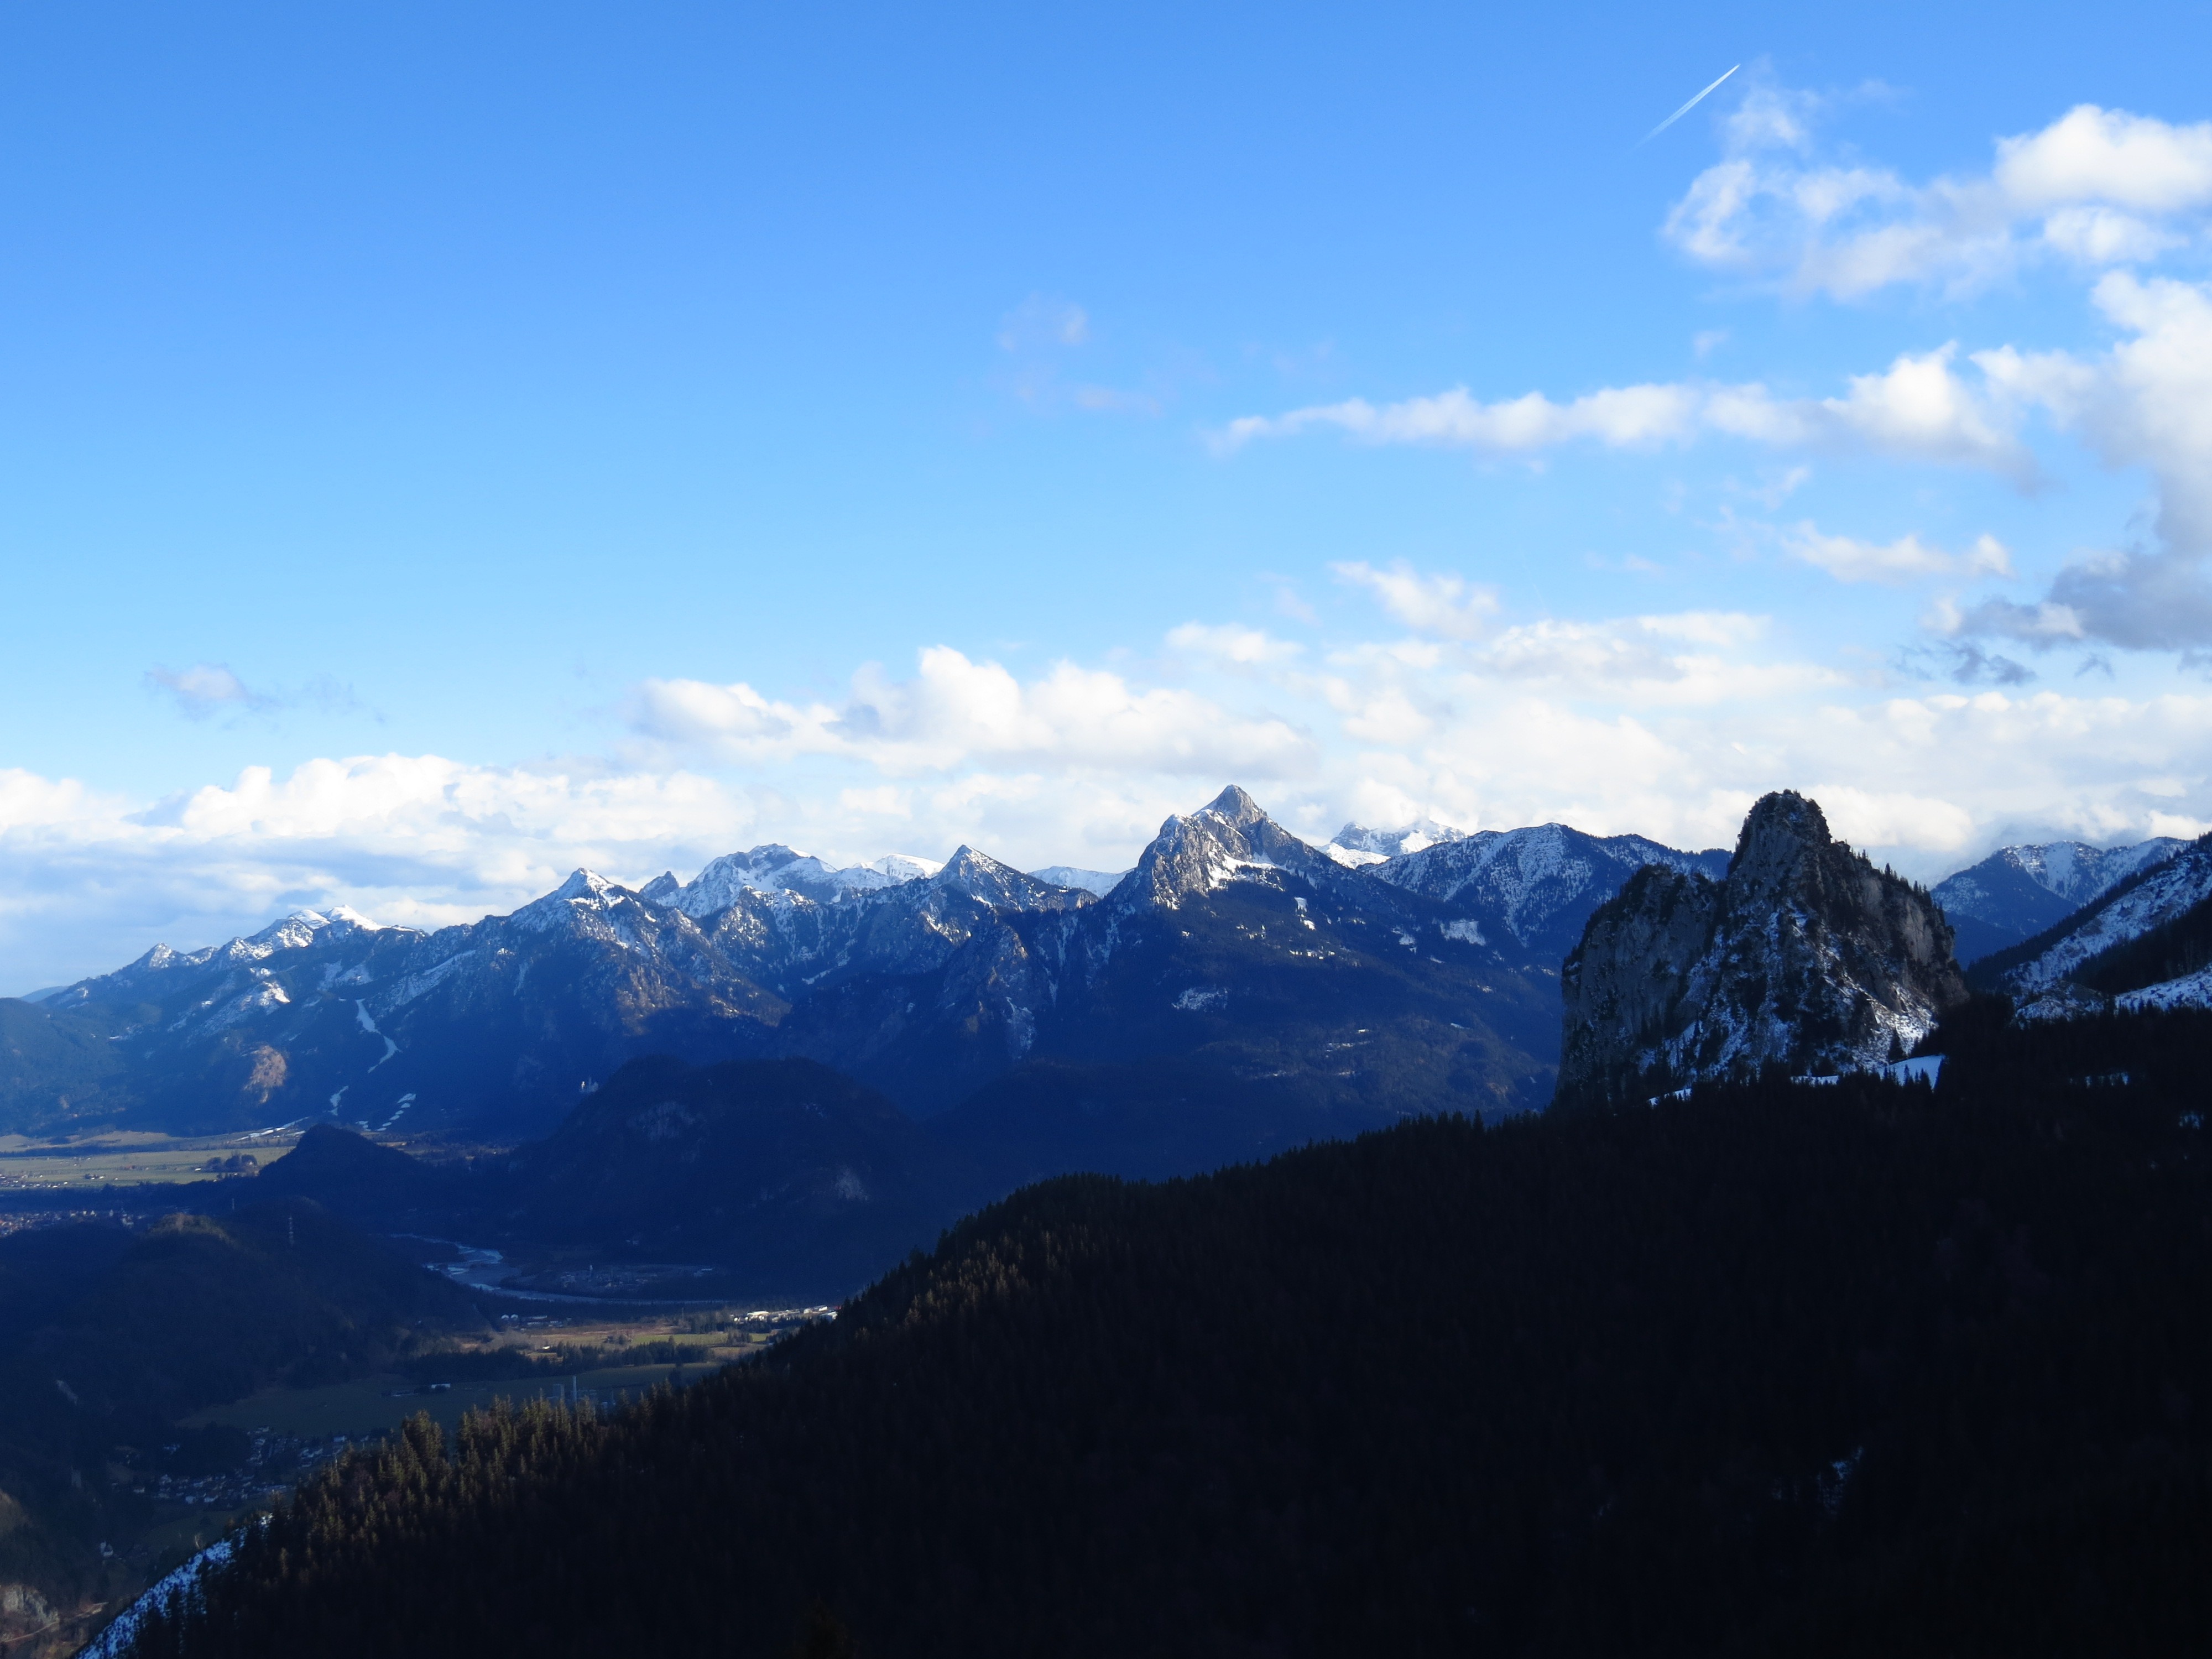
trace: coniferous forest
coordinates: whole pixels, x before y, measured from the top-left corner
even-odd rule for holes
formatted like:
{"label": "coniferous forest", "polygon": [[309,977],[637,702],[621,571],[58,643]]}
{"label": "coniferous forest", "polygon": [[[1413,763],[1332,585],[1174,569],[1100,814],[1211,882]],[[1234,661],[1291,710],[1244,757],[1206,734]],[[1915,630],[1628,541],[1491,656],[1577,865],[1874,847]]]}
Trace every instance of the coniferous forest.
{"label": "coniferous forest", "polygon": [[1741,1082],[1654,1105],[1568,1107],[1496,1126],[1435,1118],[1200,1178],[1152,1185],[1077,1177],[1034,1186],[963,1223],[820,1326],[703,1382],[597,1417],[538,1405],[472,1419],[445,1438],[425,1420],[307,1486],[208,1582],[203,1606],[142,1628],[139,1656],[841,1653],[872,1656],[2151,1654],[2212,1650],[2212,1200],[2202,1117],[2212,1017],[2172,1013],[2019,1029],[1985,1000],[1947,1022],[1941,1084]]}

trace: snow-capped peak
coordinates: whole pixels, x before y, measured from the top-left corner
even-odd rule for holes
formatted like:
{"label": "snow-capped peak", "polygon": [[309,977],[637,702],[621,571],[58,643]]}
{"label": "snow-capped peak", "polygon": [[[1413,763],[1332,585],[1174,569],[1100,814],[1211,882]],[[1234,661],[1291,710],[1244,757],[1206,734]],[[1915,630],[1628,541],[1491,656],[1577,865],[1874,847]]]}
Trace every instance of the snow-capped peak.
{"label": "snow-capped peak", "polygon": [[935,876],[945,867],[944,863],[906,854],[892,853],[857,867],[878,872],[898,883]]}
{"label": "snow-capped peak", "polygon": [[587,868],[578,868],[548,898],[562,901],[582,900],[597,902],[617,886]]}
{"label": "snow-capped peak", "polygon": [[1141,856],[1131,879],[1115,890],[1124,907],[1151,905],[1171,909],[1193,893],[1212,891],[1230,882],[1283,867],[1307,872],[1331,867],[1330,861],[1295,836],[1276,824],[1245,791],[1231,785],[1205,808],[1187,817],[1170,817]]}
{"label": "snow-capped peak", "polygon": [[1323,851],[1340,863],[1353,867],[1424,850],[1429,847],[1468,838],[1466,832],[1425,816],[1410,823],[1389,830],[1371,829],[1351,822],[1343,826]]}

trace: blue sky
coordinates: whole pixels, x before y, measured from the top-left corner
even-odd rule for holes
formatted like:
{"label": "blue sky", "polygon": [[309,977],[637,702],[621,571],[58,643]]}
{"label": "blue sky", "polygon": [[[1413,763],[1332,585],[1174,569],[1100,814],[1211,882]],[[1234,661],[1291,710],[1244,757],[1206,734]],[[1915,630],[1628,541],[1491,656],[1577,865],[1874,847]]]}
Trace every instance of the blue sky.
{"label": "blue sky", "polygon": [[[1304,832],[1430,813],[1473,829],[1549,819],[1711,845],[1765,787],[1810,788],[1852,839],[1931,877],[2009,839],[2192,833],[2211,824],[2212,319],[2207,8],[15,8],[0,21],[0,989],[28,989],[325,902],[427,925],[510,908],[580,862],[633,881],[768,838],[849,859],[974,843],[1020,863],[1120,867],[1159,823],[1236,779]],[[1666,132],[1647,131],[1735,64],[1739,73]]]}

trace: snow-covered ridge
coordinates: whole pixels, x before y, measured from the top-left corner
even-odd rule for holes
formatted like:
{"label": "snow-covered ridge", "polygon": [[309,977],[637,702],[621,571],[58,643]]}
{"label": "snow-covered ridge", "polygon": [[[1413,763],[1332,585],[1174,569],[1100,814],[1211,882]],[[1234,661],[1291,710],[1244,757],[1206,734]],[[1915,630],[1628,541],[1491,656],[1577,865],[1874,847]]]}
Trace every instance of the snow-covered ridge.
{"label": "snow-covered ridge", "polygon": [[2023,1000],[2056,989],[2101,952],[2134,939],[2180,914],[2212,895],[2212,842],[2199,841],[2148,872],[2138,882],[2106,898],[2035,959],[2012,969],[2003,976],[2007,988]]}
{"label": "snow-covered ridge", "polygon": [[2139,843],[2103,848],[2076,842],[2016,845],[2001,848],[1978,862],[1945,878],[1935,886],[1934,895],[1951,918],[1971,917],[1998,923],[2008,921],[2021,880],[2075,907],[2089,904],[2134,874],[2173,856],[2188,843],[2174,837],[2154,837]]}
{"label": "snow-covered ridge", "polygon": [[1359,867],[1422,851],[1432,846],[1467,838],[1467,832],[1424,817],[1413,823],[1389,830],[1372,829],[1352,823],[1346,823],[1321,851],[1348,867]]}
{"label": "snow-covered ridge", "polygon": [[679,882],[671,872],[654,878],[641,890],[641,896],[701,920],[727,909],[744,891],[796,894],[817,902],[833,902],[935,876],[945,867],[942,863],[906,854],[891,854],[866,863],[835,870],[817,858],[773,842],[718,858],[702,868],[690,884]]}
{"label": "snow-covered ridge", "polygon": [[2090,902],[2139,870],[2172,856],[2188,843],[2177,837],[2155,837],[2131,845],[2105,848],[2073,842],[2006,848],[1998,855],[2054,895],[2083,904]]}

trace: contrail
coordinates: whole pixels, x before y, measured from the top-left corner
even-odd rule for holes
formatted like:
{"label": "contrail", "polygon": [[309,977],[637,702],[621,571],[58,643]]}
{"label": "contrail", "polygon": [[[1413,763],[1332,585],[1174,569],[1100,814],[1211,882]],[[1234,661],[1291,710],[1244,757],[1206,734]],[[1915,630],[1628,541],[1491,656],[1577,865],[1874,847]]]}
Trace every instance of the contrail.
{"label": "contrail", "polygon": [[1647,142],[1666,130],[1714,91],[1741,68],[1740,64],[1734,66],[1688,100],[1650,131],[1639,143]]}

